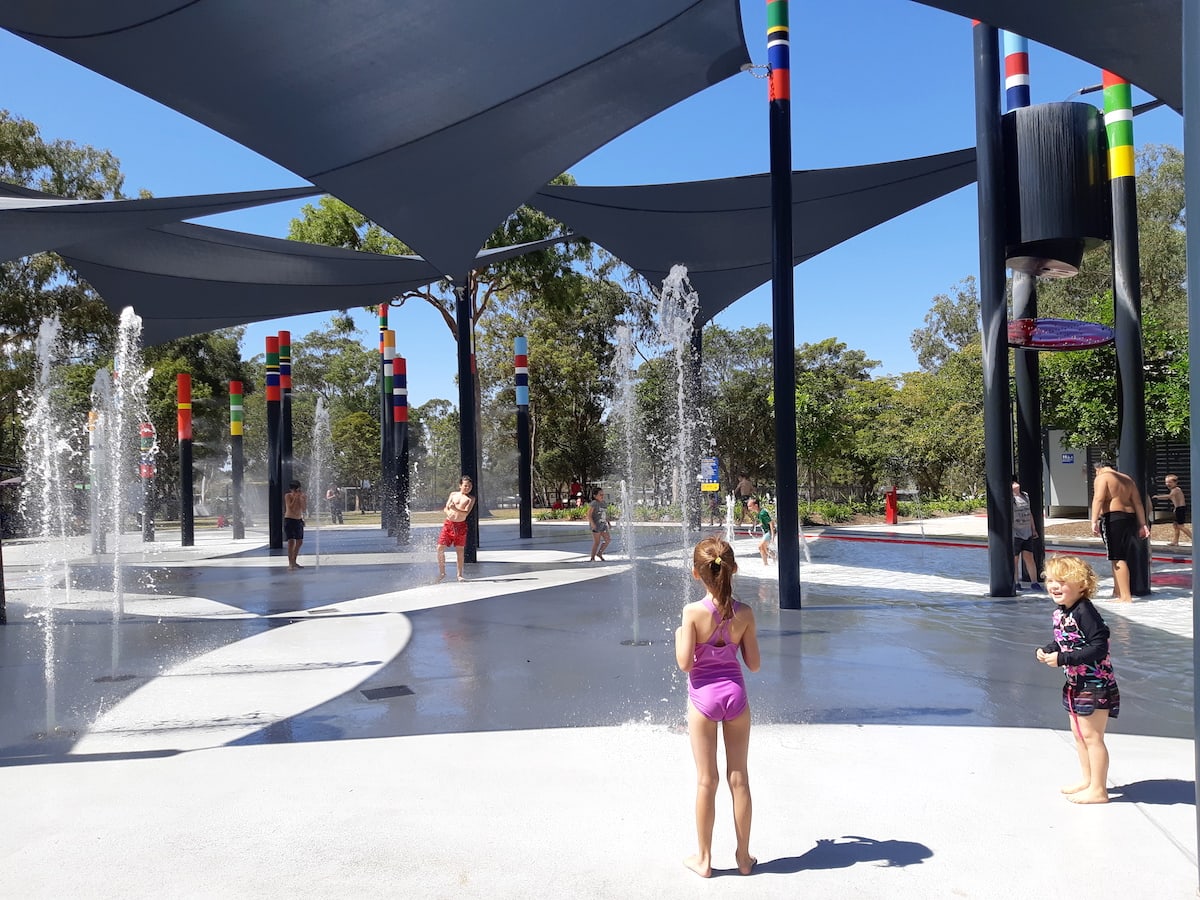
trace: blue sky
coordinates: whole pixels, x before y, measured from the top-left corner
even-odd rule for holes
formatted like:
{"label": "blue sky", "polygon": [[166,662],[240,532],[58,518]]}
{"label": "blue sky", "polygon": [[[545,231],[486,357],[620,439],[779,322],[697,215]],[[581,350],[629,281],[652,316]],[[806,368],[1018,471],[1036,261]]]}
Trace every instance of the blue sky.
{"label": "blue sky", "polygon": [[[974,145],[971,22],[908,0],[841,0],[836,4],[791,3],[793,166],[806,169],[864,164],[943,152]],[[156,103],[0,30],[0,107],[35,122],[46,139],[65,138],[113,151],[121,161],[128,195],[144,187],[159,196],[291,186],[301,180],[254,153]],[[933,297],[979,269],[974,184],[841,245],[794,269],[797,343],[834,337],[882,362],[874,374],[897,374],[917,368],[907,338],[921,323]],[[744,73],[697,95],[627,133],[568,169],[581,184],[629,184],[671,182],[759,173],[768,170],[766,82]],[[410,400],[414,406],[439,396],[456,402],[454,342],[439,316],[424,303],[410,302],[392,315],[400,352],[408,361]],[[1101,79],[1098,68],[1031,43],[1032,102],[1057,101]],[[204,224],[284,237],[301,204],[282,205],[203,219]],[[1182,148],[1182,118],[1162,108],[1136,119],[1135,144],[1168,143]],[[717,323],[731,329],[770,321],[770,288],[765,284],[717,317]],[[248,357],[262,351],[264,335],[288,328],[296,338],[322,325],[324,316],[300,316],[249,326],[242,352]],[[754,63],[765,63],[765,0],[742,0],[746,40]],[[377,325],[371,314],[358,313],[367,346],[376,346]],[[1150,99],[1135,88],[1134,103]]]}

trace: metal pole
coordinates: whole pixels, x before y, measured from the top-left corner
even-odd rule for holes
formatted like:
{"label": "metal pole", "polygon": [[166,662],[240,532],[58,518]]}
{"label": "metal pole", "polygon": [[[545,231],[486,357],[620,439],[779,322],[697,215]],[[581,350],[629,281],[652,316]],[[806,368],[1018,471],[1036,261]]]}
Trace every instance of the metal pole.
{"label": "metal pole", "polygon": [[157,443],[155,429],[152,423],[147,421],[142,423],[139,428],[140,457],[139,462],[139,474],[142,480],[142,542],[153,542],[155,538],[153,515],[153,500],[155,469],[154,455]]}
{"label": "metal pole", "polygon": [[[381,303],[378,307],[380,365],[379,374],[380,408],[379,414],[380,432],[380,475],[377,483],[381,486],[386,480],[393,451],[392,444],[393,437],[391,403],[392,386],[389,382],[390,373],[385,354],[385,336],[388,330],[389,306]],[[380,498],[381,528],[387,529],[387,519],[383,504],[383,489],[379,490]],[[360,510],[364,509],[362,492],[359,497]]]}
{"label": "metal pole", "polygon": [[989,592],[992,596],[1014,596],[1014,570],[1012,554],[1012,512],[1010,474],[1012,443],[1008,373],[1007,318],[1005,291],[1005,239],[1003,151],[1001,138],[998,34],[994,27],[977,22],[973,25],[977,145],[977,176],[980,259],[980,299],[982,322],[982,358],[984,401],[984,430],[988,518]]}
{"label": "metal pole", "polygon": [[[1108,71],[1104,71],[1105,126],[1108,140],[1108,162],[1112,201],[1112,251],[1115,341],[1119,395],[1119,420],[1120,426],[1118,456],[1121,470],[1133,479],[1144,505],[1147,495],[1145,442],[1146,438],[1145,391],[1136,199],[1135,160],[1131,87],[1129,83]],[[1139,596],[1150,594],[1149,541],[1137,541],[1137,554],[1128,561],[1131,592]]]}
{"label": "metal pole", "polygon": [[[1200,4],[1195,0],[1187,0],[1182,5],[1183,84],[1184,88],[1185,201],[1191,209],[1200,209]],[[1200,348],[1200,229],[1190,229],[1186,234],[1189,348]],[[1200,842],[1200,718],[1194,714],[1200,706],[1200,681],[1193,679],[1194,765],[1196,836]],[[1200,352],[1189,353],[1190,405],[1190,422],[1200,422]],[[1200,440],[1194,431],[1190,437],[1190,464],[1192,472],[1200,472]],[[1194,502],[1190,504],[1193,535],[1200,532],[1200,505]],[[1193,598],[1200,593],[1200,568],[1192,566]],[[1200,643],[1193,641],[1193,671],[1200,671]],[[1193,630],[1200,630],[1200,605],[1193,603]]]}
{"label": "metal pole", "polygon": [[795,340],[793,266],[791,111],[790,106],[790,38],[787,0],[767,0],[767,54],[768,58],[770,167],[772,192],[772,287],[774,384],[775,388],[776,525],[778,539],[779,604],[781,609],[801,609],[798,493],[796,467]]}
{"label": "metal pole", "polygon": [[[1014,353],[1017,410],[1016,473],[1022,489],[1029,497],[1034,529],[1041,539],[1036,545],[1034,556],[1037,571],[1028,573],[1031,581],[1039,581],[1045,560],[1042,446],[1042,432],[1040,410],[1040,359],[1036,351],[1018,351]],[[1030,106],[1030,74],[1027,38],[1004,30],[1002,37],[1004,52],[1005,94],[1008,111]],[[1029,273],[1013,272],[1013,319],[1037,319],[1037,278]]]}
{"label": "metal pole", "polygon": [[523,539],[533,538],[532,526],[531,435],[529,401],[528,339],[522,336],[514,338],[515,401],[516,399],[519,505],[519,536]]}
{"label": "metal pole", "polygon": [[[1039,358],[1036,351],[1016,350],[1014,356],[1017,403],[1017,477],[1024,492],[1028,494],[1034,527],[1041,538],[1034,553],[1037,571],[1029,573],[1031,581],[1038,581],[1045,562],[1044,523],[1044,501],[1042,451],[1042,432],[1040,412],[1040,379]],[[1013,318],[1037,318],[1037,297],[1036,278],[1028,273],[1013,272]]]}
{"label": "metal pole", "polygon": [[394,481],[393,487],[394,507],[394,532],[399,544],[408,544],[410,539],[409,482],[408,425],[407,371],[405,357],[395,355],[393,361],[393,442],[396,454],[393,461]]}
{"label": "metal pole", "polygon": [[[474,369],[473,336],[470,298],[468,294],[469,276],[453,286],[456,297],[456,318],[460,436],[460,453],[461,473],[472,480],[474,494],[478,499],[479,491],[476,450],[476,426],[474,410]],[[476,563],[479,542],[478,507],[476,502],[476,508],[468,519],[468,530],[464,556],[464,562]]]}
{"label": "metal pole", "polygon": [[243,385],[241,381],[231,380],[229,390],[231,453],[232,508],[231,513],[233,538],[239,540],[245,538],[245,526],[243,506],[244,456],[243,440],[244,420]]}
{"label": "metal pole", "polygon": [[273,550],[284,549],[282,527],[283,507],[283,494],[281,481],[280,418],[281,390],[279,377],[279,340],[277,336],[267,336],[266,340],[266,383],[268,496],[269,548]]}
{"label": "metal pole", "polygon": [[289,331],[280,331],[278,335],[279,339],[280,412],[280,486],[289,486],[294,477],[294,451],[292,405],[292,385],[291,340]]}
{"label": "metal pole", "polygon": [[189,373],[177,373],[177,430],[180,473],[180,496],[181,546],[193,546],[195,542],[194,535],[193,480],[193,448],[191,378]]}
{"label": "metal pole", "polygon": [[379,499],[381,518],[381,525],[391,537],[396,535],[395,481],[397,469],[395,456],[397,452],[394,411],[395,331],[386,328],[383,333],[384,346],[383,353],[383,402],[382,419],[388,436],[384,446],[384,455],[382,460]]}

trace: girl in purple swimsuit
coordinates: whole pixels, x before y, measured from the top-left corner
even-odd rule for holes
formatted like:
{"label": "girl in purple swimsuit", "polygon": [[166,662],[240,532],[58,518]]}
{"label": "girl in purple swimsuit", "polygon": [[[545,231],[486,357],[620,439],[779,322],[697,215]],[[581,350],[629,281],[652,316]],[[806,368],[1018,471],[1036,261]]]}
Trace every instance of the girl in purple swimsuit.
{"label": "girl in purple swimsuit", "polygon": [[690,741],[697,769],[696,822],[699,851],[683,862],[703,878],[711,876],[711,846],[715,815],[715,800],[718,783],[717,754],[718,722],[724,735],[728,781],[732,797],[737,844],[735,856],[739,872],[749,875],[757,860],[747,850],[753,809],[746,767],[751,718],[738,651],[751,672],[758,672],[760,661],[753,611],[732,597],[732,579],[737,567],[731,546],[716,535],[698,542],[693,553],[693,576],[708,589],[704,599],[685,605],[681,625],[676,631],[676,654],[679,668],[688,673],[688,720]]}

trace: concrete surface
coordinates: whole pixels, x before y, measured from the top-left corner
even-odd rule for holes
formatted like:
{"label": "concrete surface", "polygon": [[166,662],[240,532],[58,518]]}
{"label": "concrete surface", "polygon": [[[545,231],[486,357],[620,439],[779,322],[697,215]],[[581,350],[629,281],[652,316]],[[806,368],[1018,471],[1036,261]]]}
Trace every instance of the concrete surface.
{"label": "concrete surface", "polygon": [[[377,529],[341,526],[308,535],[303,572],[290,574],[257,536],[239,542],[201,531],[196,548],[129,541],[121,547],[123,592],[115,601],[111,560],[29,542],[4,545],[10,624],[0,630],[0,790],[6,809],[0,829],[0,897],[694,897],[1004,897],[1077,890],[1095,898],[1194,897],[1197,886],[1190,555],[1155,556],[1152,595],[1127,606],[1102,600],[1124,705],[1109,730],[1111,804],[1078,808],[1058,794],[1078,770],[1059,696],[1062,675],[1034,662],[1031,648],[1047,639],[1052,604],[1044,594],[989,598],[983,519],[955,518],[809,533],[801,575],[804,609],[779,611],[774,567],[762,567],[751,539],[738,538],[737,594],[755,608],[765,664],[747,679],[755,721],[750,747],[757,874],[731,877],[733,842],[727,791],[719,794],[713,882],[699,880],[679,862],[694,849],[694,772],[684,726],[685,678],[675,667],[671,637],[682,604],[695,597],[679,528],[637,527],[630,561],[619,533],[608,563],[587,563],[590,537],[582,524],[536,524],[533,540],[520,540],[515,523],[483,523],[480,556],[464,583],[433,584],[435,528],[420,528],[403,551]],[[1111,589],[1106,562],[1089,557],[1103,577],[1101,596]],[[1065,549],[1092,555],[1099,547],[1084,540]]]}

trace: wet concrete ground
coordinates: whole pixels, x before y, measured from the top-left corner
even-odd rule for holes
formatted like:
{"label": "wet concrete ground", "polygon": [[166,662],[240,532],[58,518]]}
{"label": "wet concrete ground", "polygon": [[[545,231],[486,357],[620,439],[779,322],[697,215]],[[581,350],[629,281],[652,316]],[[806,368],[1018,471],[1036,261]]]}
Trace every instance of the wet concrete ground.
{"label": "wet concrete ground", "polygon": [[[686,850],[688,763],[683,735],[685,679],[675,666],[671,637],[682,603],[698,595],[684,568],[677,529],[638,529],[635,567],[617,551],[607,563],[586,563],[587,532],[571,526],[539,526],[533,542],[517,539],[515,524],[484,527],[484,546],[466,584],[435,584],[431,546],[398,553],[379,531],[344,528],[321,533],[322,564],[293,575],[252,541],[240,546],[212,535],[194,550],[165,547],[146,559],[127,553],[125,614],[115,629],[104,569],[83,557],[73,566],[72,591],[39,589],[23,550],[7,546],[10,624],[0,631],[0,788],[69,772],[78,797],[104,805],[87,770],[115,764],[127,779],[171,777],[162,766],[198,767],[195,751],[218,751],[222,762],[208,777],[230,778],[229,766],[287,758],[312,757],[337,781],[358,783],[346,765],[423,766],[431,784],[420,787],[436,832],[459,847],[436,848],[449,867],[464,871],[478,825],[459,821],[454,810],[473,802],[453,786],[478,782],[484,770],[509,783],[477,788],[490,804],[559,802],[607,833],[615,828],[602,798],[621,786],[576,785],[588,777],[587,761],[611,748],[618,771],[635,764],[661,774],[651,792],[663,791],[661,750],[669,746],[671,824],[683,833],[681,848],[659,846],[662,856]],[[811,562],[802,563],[803,610],[778,610],[773,569],[761,566],[751,541],[740,540],[737,594],[756,609],[765,665],[747,680],[764,757],[781,760],[805,747],[844,757],[886,758],[945,802],[937,771],[910,757],[958,744],[1031,755],[1008,765],[1040,767],[1049,739],[1055,771],[1070,775],[1073,759],[1058,698],[1062,675],[1033,661],[1033,647],[1047,641],[1052,604],[1044,594],[986,598],[987,554],[969,535],[942,544],[855,540],[845,531],[810,541]],[[1194,796],[1188,766],[1192,737],[1191,590],[1170,583],[1128,610],[1103,601],[1124,706],[1112,728],[1116,777],[1119,744],[1161,776],[1125,779],[1138,795],[1177,809],[1156,824],[1180,884],[1195,884]],[[258,896],[332,896],[350,882],[377,896],[418,896],[419,870],[392,884],[396,863],[374,862],[376,878],[349,876],[341,859],[320,864],[335,880]],[[17,896],[55,896],[65,881],[37,868],[53,832],[51,816],[41,839],[7,825],[0,855],[32,876]],[[311,778],[284,763],[284,783],[267,780],[257,797],[288,815],[331,814]],[[584,864],[560,857],[539,878],[588,876],[574,896],[632,896]],[[515,896],[544,882],[515,876],[497,886],[437,884],[438,896]],[[352,830],[387,833],[407,798],[385,792]],[[835,857],[849,868],[888,855],[872,843],[835,842]],[[799,876],[821,867],[818,848],[776,858],[775,873]],[[962,896],[1002,896],[999,883],[974,881],[966,865],[948,875]],[[1191,559],[1158,561],[1155,572],[1183,583]],[[651,878],[657,896],[675,896],[675,871]],[[860,896],[893,896],[897,886],[871,877]],[[780,884],[780,897],[807,888],[834,889],[820,881]],[[841,763],[805,753],[803,766],[838,771]],[[788,777],[775,766],[756,777],[783,790]],[[47,597],[55,603],[51,644],[42,627]],[[527,823],[533,839],[551,840],[542,823]],[[503,862],[485,853],[489,873],[507,872]],[[1052,795],[1054,816],[1077,816]],[[393,776],[380,780],[408,792],[415,786]],[[48,680],[45,659],[50,645],[57,660]],[[417,544],[433,544],[433,529],[421,529]],[[537,769],[563,781],[539,786]],[[237,884],[221,883],[225,895],[243,895]],[[932,897],[950,881],[921,886]],[[94,885],[88,896],[118,896]],[[181,824],[167,813],[167,833]],[[619,827],[607,840],[628,840]]]}

